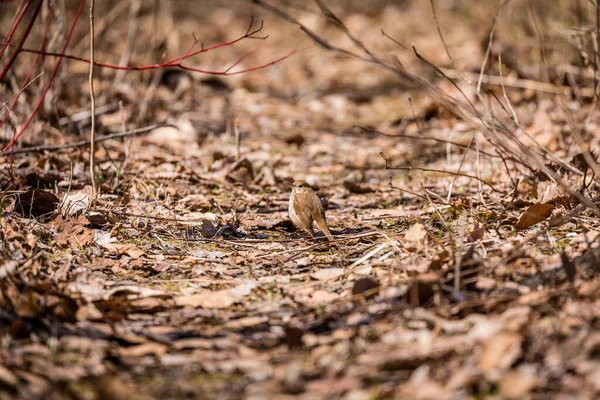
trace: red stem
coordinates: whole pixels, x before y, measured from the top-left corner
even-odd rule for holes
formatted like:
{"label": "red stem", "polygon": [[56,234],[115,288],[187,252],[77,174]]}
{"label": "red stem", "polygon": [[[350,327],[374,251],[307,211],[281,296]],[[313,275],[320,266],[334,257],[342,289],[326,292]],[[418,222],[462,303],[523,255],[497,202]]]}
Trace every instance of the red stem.
{"label": "red stem", "polygon": [[78,19],[85,4],[85,0],[81,0],[79,8],[76,14],[73,22],[71,26],[60,55],[58,60],[52,72],[51,76],[35,106],[32,112],[25,123],[21,129],[13,138],[3,149],[3,153],[4,152],[11,148],[23,133],[30,123],[43,101],[54,80],[61,63],[64,54],[72,36],[76,23]]}
{"label": "red stem", "polygon": [[[231,41],[222,43],[206,48],[189,53],[183,55],[165,62],[139,66],[121,66],[114,64],[99,62],[94,62],[95,66],[103,67],[118,70],[139,71],[163,68],[166,67],[175,67],[179,66],[180,62],[196,55],[223,47],[230,46],[248,37],[247,34]],[[47,56],[61,57],[72,60],[84,62],[89,64],[91,60],[85,58],[62,53],[50,52],[40,52],[39,50],[24,48],[22,48],[18,51],[39,54]]]}
{"label": "red stem", "polygon": [[[29,79],[33,72],[40,56],[40,54],[37,54],[21,86],[20,91],[16,95],[11,104],[9,110],[0,122],[0,126],[1,128],[10,115],[10,114],[16,105],[22,91],[28,83]],[[43,50],[47,36],[48,31],[51,18],[51,8],[52,10],[51,2],[48,3],[48,13],[46,23],[41,40],[40,49],[41,52]]]}
{"label": "red stem", "polygon": [[[28,0],[17,17],[15,19],[12,26],[0,52],[0,59],[2,58],[5,51],[16,29],[16,28],[21,21],[26,10],[31,2],[31,0]],[[5,2],[7,1],[2,1]]]}
{"label": "red stem", "polygon": [[[0,73],[0,80],[2,80],[16,59],[23,45],[29,34],[38,15],[44,0],[40,0],[40,1],[35,9],[27,27],[20,40],[16,47],[16,49],[12,55],[8,62]],[[4,43],[6,44],[9,42],[7,41]]]}

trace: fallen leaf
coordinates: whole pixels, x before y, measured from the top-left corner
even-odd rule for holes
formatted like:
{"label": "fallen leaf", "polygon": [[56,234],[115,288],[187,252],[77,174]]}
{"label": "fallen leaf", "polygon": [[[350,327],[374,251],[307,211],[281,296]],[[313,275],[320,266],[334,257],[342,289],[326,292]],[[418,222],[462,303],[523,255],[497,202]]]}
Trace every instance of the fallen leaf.
{"label": "fallen leaf", "polygon": [[231,166],[226,174],[226,179],[232,182],[238,182],[246,184],[250,183],[254,180],[255,176],[253,167],[252,162],[245,158],[241,158],[233,164]]}
{"label": "fallen leaf", "polygon": [[124,357],[139,357],[149,355],[153,355],[157,357],[162,357],[167,351],[167,346],[163,344],[155,342],[148,342],[136,346],[124,347],[119,348],[119,354]]}
{"label": "fallen leaf", "polygon": [[94,236],[94,240],[97,245],[101,246],[105,246],[108,244],[113,243],[117,241],[117,239],[111,236],[110,232],[102,231],[96,231]]}
{"label": "fallen leaf", "polygon": [[59,203],[59,199],[50,191],[36,189],[32,189],[24,193],[18,193],[16,197],[15,207],[15,211],[25,217],[40,217],[46,215],[52,214],[55,210]]}
{"label": "fallen leaf", "polygon": [[381,287],[378,281],[367,277],[368,278],[362,278],[357,280],[354,284],[352,290],[352,295],[355,296],[361,295],[368,299],[373,298],[379,291]]}
{"label": "fallen leaf", "polygon": [[205,195],[201,194],[193,194],[185,197],[178,201],[176,209],[185,209],[191,211],[205,211],[209,210],[212,206],[209,199]]}
{"label": "fallen leaf", "polygon": [[5,261],[3,265],[0,266],[0,280],[2,280],[11,275],[15,271],[18,266],[18,262],[16,261]]}
{"label": "fallen leaf", "polygon": [[351,181],[344,181],[344,187],[351,193],[361,194],[370,193],[374,191],[373,189],[368,186],[355,183]]}
{"label": "fallen leaf", "polygon": [[480,368],[485,371],[489,372],[497,369],[504,370],[510,367],[521,355],[522,351],[521,344],[523,339],[521,335],[517,333],[500,332],[492,337],[485,343],[485,347],[479,363]]}
{"label": "fallen leaf", "polygon": [[530,391],[538,384],[538,380],[533,371],[522,371],[509,371],[500,379],[499,386],[500,393],[505,397],[509,399],[520,399],[527,398]]}
{"label": "fallen leaf", "polygon": [[206,291],[198,294],[178,296],[174,299],[176,306],[184,306],[199,307],[207,309],[222,309],[227,308],[239,301],[245,296],[249,295],[256,286],[256,282],[252,281],[249,281],[234,288],[215,291]]}
{"label": "fallen leaf", "polygon": [[325,269],[320,269],[312,273],[311,273],[310,277],[316,280],[326,281],[330,280],[334,280],[344,275],[347,269],[341,268],[323,268]]}
{"label": "fallen leaf", "polygon": [[172,345],[174,349],[178,350],[199,349],[209,350],[214,347],[214,343],[211,339],[197,338],[186,338],[188,339],[183,339],[175,341]]}
{"label": "fallen leaf", "polygon": [[5,367],[1,365],[0,366],[0,380],[2,383],[11,387],[16,387],[18,383],[18,380],[16,376],[9,370]]}
{"label": "fallen leaf", "polygon": [[534,204],[529,207],[519,218],[515,225],[515,229],[525,229],[538,223],[543,221],[551,216],[554,208],[554,205],[546,203],[540,204]]}
{"label": "fallen leaf", "polygon": [[83,215],[81,215],[75,219],[61,215],[60,215],[52,221],[48,226],[56,230],[57,232],[54,238],[56,242],[59,246],[66,246],[70,245],[77,246],[84,246],[88,245],[94,241],[95,235],[93,230],[85,226],[88,222],[87,218]]}
{"label": "fallen leaf", "polygon": [[230,329],[235,330],[239,330],[250,327],[258,326],[268,322],[268,318],[263,316],[249,316],[229,321],[225,326]]}
{"label": "fallen leaf", "polygon": [[91,186],[86,186],[83,190],[68,192],[64,195],[61,204],[61,212],[66,216],[72,216],[77,214],[82,211],[86,210],[90,207],[93,195]]}
{"label": "fallen leaf", "polygon": [[483,238],[484,237],[485,229],[481,227],[480,226],[479,221],[475,220],[474,224],[473,229],[468,235],[467,237],[468,241],[466,242],[470,243],[474,242]]}
{"label": "fallen leaf", "polygon": [[409,228],[405,234],[404,240],[412,242],[416,242],[420,241],[426,237],[427,233],[423,224],[419,223],[415,223],[414,225]]}
{"label": "fallen leaf", "polygon": [[127,244],[113,243],[104,244],[103,247],[117,255],[127,255],[135,259],[139,258],[146,253],[135,246]]}
{"label": "fallen leaf", "polygon": [[305,302],[306,304],[315,306],[319,306],[325,304],[331,303],[339,298],[338,294],[330,292],[323,290],[318,290],[313,292]]}

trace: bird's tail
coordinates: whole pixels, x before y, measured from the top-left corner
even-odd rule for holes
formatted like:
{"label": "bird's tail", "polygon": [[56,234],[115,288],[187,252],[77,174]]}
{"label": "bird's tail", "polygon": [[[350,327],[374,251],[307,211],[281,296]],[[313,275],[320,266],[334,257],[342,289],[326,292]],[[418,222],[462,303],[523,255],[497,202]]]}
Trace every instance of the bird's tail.
{"label": "bird's tail", "polygon": [[324,219],[323,220],[317,221],[316,222],[317,226],[325,235],[328,239],[328,240],[333,241],[333,236],[330,231]]}

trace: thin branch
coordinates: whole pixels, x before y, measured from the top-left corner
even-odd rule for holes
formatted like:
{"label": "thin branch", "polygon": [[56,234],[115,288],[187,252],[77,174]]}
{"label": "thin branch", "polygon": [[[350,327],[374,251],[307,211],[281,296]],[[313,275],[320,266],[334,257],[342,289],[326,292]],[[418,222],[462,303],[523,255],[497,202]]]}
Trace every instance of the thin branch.
{"label": "thin branch", "polygon": [[[54,80],[63,58],[61,55],[56,63],[49,80],[44,89],[41,95],[36,103],[32,112],[21,129],[1,151],[5,152],[13,146],[31,122],[37,111],[41,105]],[[82,11],[85,4],[85,0],[81,0],[80,4],[66,39],[61,53],[64,54],[72,36],[76,23]]]}
{"label": "thin branch", "polygon": [[434,20],[437,30],[439,36],[446,54],[450,61],[453,67],[458,71],[460,75],[466,83],[471,84],[471,80],[466,77],[458,67],[455,61],[450,52],[443,35],[441,29],[437,16],[435,4],[435,0],[430,0],[431,7]]}
{"label": "thin branch", "polygon": [[23,17],[32,0],[28,0],[26,4],[24,4],[20,12],[16,15],[12,26],[6,38],[1,50],[0,51],[0,60],[4,54],[5,51],[12,38],[17,27],[22,20]]}
{"label": "thin branch", "polygon": [[457,176],[464,177],[478,181],[489,187],[494,191],[498,193],[504,194],[505,193],[497,189],[492,185],[488,183],[484,180],[476,176],[458,172],[454,172],[445,170],[428,168],[423,167],[401,166],[391,166],[387,157],[383,152],[380,152],[380,155],[384,160],[386,164],[384,169],[391,170],[400,170],[413,171],[434,172],[452,175]]}
{"label": "thin branch", "polygon": [[[474,138],[472,138],[469,144],[464,153],[458,168],[457,171],[457,175],[454,175],[454,177],[449,187],[447,199],[449,203],[452,195],[452,190],[455,182],[458,177],[467,155],[474,141]],[[480,179],[479,174],[478,172],[477,179],[479,180],[479,184],[481,184],[481,177]]]}
{"label": "thin branch", "polygon": [[517,115],[508,97],[505,86],[503,82],[504,79],[502,73],[502,63],[501,54],[499,54],[498,57],[498,64],[499,72],[501,79],[501,86],[503,93],[504,98],[512,114],[512,117],[516,125],[519,126],[519,123]]}
{"label": "thin branch", "polygon": [[[467,149],[469,145],[445,139],[438,138],[429,136],[428,137],[405,134],[391,134],[380,131],[366,127],[357,125],[353,125],[356,127],[364,131],[378,134],[389,137],[395,137],[404,138],[412,140],[431,140],[436,142],[445,144],[449,144],[465,149]],[[501,158],[500,156],[483,151],[479,151],[483,154],[491,158]]]}
{"label": "thin branch", "polygon": [[[0,127],[3,126],[9,116],[16,105],[20,95],[29,84],[37,79],[41,74],[28,83],[30,77],[33,73],[39,59],[40,55],[39,54],[35,56],[31,66],[28,72],[23,81],[21,88],[17,93],[9,109],[9,113],[4,116],[0,122]],[[52,2],[47,2],[47,10],[48,14],[46,18],[46,21],[40,44],[39,50],[42,51],[45,45],[51,19]]]}
{"label": "thin branch", "polygon": [[[31,147],[17,149],[13,151],[7,151],[0,153],[0,156],[5,156],[11,154],[23,154],[47,151],[55,151],[72,148],[83,147],[91,144],[90,140],[84,140],[76,142],[59,145],[46,145]],[[136,129],[129,131],[117,133],[95,138],[95,143],[99,143],[110,140],[146,133],[158,128],[165,127],[174,127],[173,125],[167,124],[156,124],[150,126]]]}
{"label": "thin branch", "polygon": [[89,83],[91,111],[90,145],[89,162],[89,166],[93,197],[97,196],[97,191],[95,175],[95,124],[96,120],[95,97],[93,80],[94,60],[94,12],[95,0],[90,0],[90,13],[89,17],[90,25],[90,58],[91,62],[89,66]]}
{"label": "thin branch", "polygon": [[43,71],[35,77],[24,85],[19,91],[11,96],[5,103],[4,101],[0,99],[0,100],[2,107],[6,108],[7,109],[7,113],[5,117],[12,114],[12,108],[10,108],[6,105],[14,99],[18,98],[20,94],[21,93],[30,85],[35,81],[41,76],[42,76],[44,72]]}
{"label": "thin branch", "polygon": [[[19,53],[19,48],[21,48],[28,37],[30,33],[34,23],[41,9],[43,2],[44,1],[40,0],[36,8],[35,8],[27,26],[25,30],[21,36],[19,43],[16,45],[16,49],[13,53],[4,67],[0,73],[0,81],[3,80],[7,73],[10,69],[15,61]],[[17,18],[12,28],[16,28],[16,26],[20,21],[23,16],[22,12]],[[23,7],[23,13],[29,7],[30,1]],[[20,135],[16,133],[16,127],[12,140],[14,140]],[[6,47],[9,43],[8,38],[5,42]],[[6,48],[3,46],[2,54]],[[6,120],[4,118],[0,126]],[[12,31],[10,35],[11,37],[13,32]],[[35,61],[37,62],[37,57]]]}
{"label": "thin branch", "polygon": [[[482,82],[486,65],[490,55],[493,43],[493,39],[495,32],[497,26],[499,13],[510,0],[504,0],[504,2],[500,5],[495,14],[493,18],[492,28],[491,28],[488,41],[488,46],[487,46],[483,61],[481,66],[479,78],[477,82],[477,93],[480,93],[481,87]],[[464,71],[459,71],[463,74],[464,74]]]}
{"label": "thin branch", "polygon": [[[135,65],[120,65],[94,61],[94,66],[117,70],[134,71],[141,71],[165,68],[168,67],[175,68],[179,68],[190,71],[214,75],[234,75],[253,71],[261,69],[282,61],[300,51],[311,46],[307,46],[300,50],[294,50],[283,56],[275,60],[262,65],[252,67],[239,71],[231,72],[231,69],[236,66],[244,59],[258,50],[258,49],[253,50],[243,55],[229,67],[222,71],[213,71],[184,66],[182,62],[199,54],[207,52],[232,45],[246,39],[255,39],[264,40],[269,36],[256,36],[263,28],[263,21],[258,28],[253,28],[253,19],[245,34],[233,40],[197,50],[192,52],[193,47],[199,42],[196,38],[188,51],[181,56],[162,62],[158,62],[153,64],[137,66]],[[37,50],[25,48],[21,48],[18,52],[24,52],[40,54],[47,56],[59,57],[81,62],[90,63],[89,59],[68,54],[52,52],[44,52]]]}

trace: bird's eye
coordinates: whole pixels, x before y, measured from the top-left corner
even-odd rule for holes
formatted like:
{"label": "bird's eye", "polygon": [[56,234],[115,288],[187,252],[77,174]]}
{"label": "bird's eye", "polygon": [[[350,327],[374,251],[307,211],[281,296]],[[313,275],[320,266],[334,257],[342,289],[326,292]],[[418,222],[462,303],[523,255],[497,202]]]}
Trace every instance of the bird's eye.
{"label": "bird's eye", "polygon": [[304,186],[301,184],[297,186],[300,188],[301,188]]}

